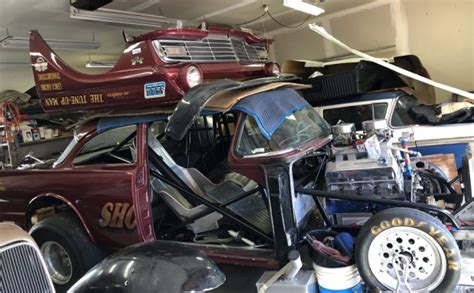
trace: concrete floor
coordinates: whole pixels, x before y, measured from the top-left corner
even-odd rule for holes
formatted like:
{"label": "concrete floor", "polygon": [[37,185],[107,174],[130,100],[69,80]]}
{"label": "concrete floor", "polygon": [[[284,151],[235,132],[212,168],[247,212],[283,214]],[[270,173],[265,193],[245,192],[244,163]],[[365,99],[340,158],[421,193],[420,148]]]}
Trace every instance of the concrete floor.
{"label": "concrete floor", "polygon": [[220,287],[212,291],[212,293],[256,293],[256,282],[261,276],[266,269],[244,267],[240,266],[228,265],[219,265],[219,267],[223,272],[226,276],[226,282]]}

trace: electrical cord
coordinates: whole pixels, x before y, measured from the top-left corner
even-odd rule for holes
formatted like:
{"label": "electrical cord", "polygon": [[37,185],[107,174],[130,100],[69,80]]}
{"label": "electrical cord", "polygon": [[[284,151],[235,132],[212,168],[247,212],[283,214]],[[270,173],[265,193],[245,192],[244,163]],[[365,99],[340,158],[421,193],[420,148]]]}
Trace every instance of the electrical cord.
{"label": "electrical cord", "polygon": [[284,24],[276,19],[269,11],[266,12],[268,15],[274,22],[283,27],[290,28],[295,28],[299,27],[303,25],[309,20],[312,15],[308,15],[302,22],[296,25],[288,25]]}
{"label": "electrical cord", "polygon": [[242,23],[236,24],[233,25],[236,26],[240,26],[245,25],[249,23],[253,22],[262,18],[263,17],[267,14],[267,11],[264,11],[261,15],[253,19]]}
{"label": "electrical cord", "polygon": [[248,24],[258,20],[262,18],[267,15],[271,18],[270,19],[279,25],[283,27],[290,28],[297,28],[303,25],[310,19],[312,15],[310,13],[301,23],[294,25],[288,25],[281,22],[277,19],[270,13],[269,8],[265,3],[262,7],[264,11],[262,14],[255,18],[248,21],[242,23],[234,24],[234,26],[240,26]]}

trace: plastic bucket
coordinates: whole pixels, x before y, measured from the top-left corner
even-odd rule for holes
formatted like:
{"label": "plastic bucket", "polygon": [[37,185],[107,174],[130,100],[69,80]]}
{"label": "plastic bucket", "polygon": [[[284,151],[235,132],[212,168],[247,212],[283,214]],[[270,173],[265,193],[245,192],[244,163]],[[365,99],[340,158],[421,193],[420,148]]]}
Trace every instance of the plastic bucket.
{"label": "plastic bucket", "polygon": [[362,293],[363,291],[361,279],[357,269],[355,265],[348,266],[336,268],[331,268],[319,266],[314,263],[313,264],[317,280],[320,293],[351,293],[353,292]]}

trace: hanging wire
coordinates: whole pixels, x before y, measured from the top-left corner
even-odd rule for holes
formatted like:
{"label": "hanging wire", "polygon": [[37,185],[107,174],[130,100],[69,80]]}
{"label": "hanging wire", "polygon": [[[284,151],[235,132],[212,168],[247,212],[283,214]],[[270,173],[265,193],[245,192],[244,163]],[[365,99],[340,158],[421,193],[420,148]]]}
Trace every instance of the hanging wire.
{"label": "hanging wire", "polygon": [[288,25],[284,24],[278,20],[273,16],[272,15],[268,10],[267,12],[268,16],[276,23],[281,26],[283,27],[290,28],[295,28],[299,27],[303,25],[310,19],[312,15],[308,15],[302,22],[296,25]]}
{"label": "hanging wire", "polygon": [[[255,18],[242,23],[234,24],[234,26],[242,26],[256,21],[259,20],[267,15],[271,18],[270,19],[279,25],[283,27],[290,28],[295,28],[299,27],[303,25],[310,19],[312,15],[309,15],[301,22],[295,25],[289,25],[285,24],[280,21],[270,13],[270,12],[267,5],[262,3],[262,1],[259,2],[263,4],[261,6],[264,10],[262,14]],[[263,26],[265,26],[263,22],[262,21]]]}
{"label": "hanging wire", "polygon": [[247,24],[258,20],[265,16],[267,13],[267,11],[264,11],[261,15],[253,19],[242,23],[234,24],[234,26],[240,26],[245,25]]}

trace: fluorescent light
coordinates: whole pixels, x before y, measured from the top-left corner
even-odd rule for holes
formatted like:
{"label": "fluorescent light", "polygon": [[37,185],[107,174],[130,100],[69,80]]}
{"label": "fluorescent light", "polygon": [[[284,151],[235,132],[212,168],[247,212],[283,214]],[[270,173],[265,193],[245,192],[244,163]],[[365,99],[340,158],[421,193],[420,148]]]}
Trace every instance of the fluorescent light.
{"label": "fluorescent light", "polygon": [[[101,44],[99,42],[87,41],[66,40],[52,39],[45,39],[47,44],[54,49],[67,50],[82,50],[80,49],[88,50],[95,49],[99,48]],[[30,45],[29,46],[30,38],[22,37],[7,36],[0,45],[4,48],[10,48],[29,49]]]}
{"label": "fluorescent light", "polygon": [[111,68],[116,64],[114,63],[107,63],[92,61],[87,61],[85,65],[86,68]]}
{"label": "fluorescent light", "polygon": [[309,14],[313,14],[311,15],[317,16],[325,12],[325,10],[312,4],[305,2],[302,0],[284,0],[284,6]]}
{"label": "fluorescent light", "polygon": [[142,26],[158,28],[163,26],[163,24],[173,24],[177,21],[161,16],[157,16],[149,14],[109,9],[104,8],[100,8],[94,11],[90,11],[86,10],[78,9],[71,6],[70,11],[70,17],[74,19],[88,20],[93,21],[112,23],[124,24]]}

